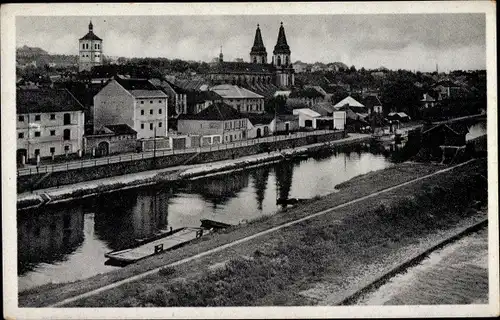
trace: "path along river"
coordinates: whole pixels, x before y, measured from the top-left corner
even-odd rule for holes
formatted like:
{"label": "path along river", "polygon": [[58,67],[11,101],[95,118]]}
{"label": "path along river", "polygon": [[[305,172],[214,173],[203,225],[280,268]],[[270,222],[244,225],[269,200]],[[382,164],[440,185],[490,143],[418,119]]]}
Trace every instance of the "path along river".
{"label": "path along river", "polygon": [[384,149],[352,147],[331,155],[282,162],[237,172],[171,184],[125,190],[61,204],[47,206],[43,208],[18,212],[18,270],[20,291],[44,284],[74,281],[112,270],[117,267],[105,265],[104,253],[127,246],[136,239],[148,237],[161,230],[186,226],[200,227],[200,219],[211,219],[235,224],[274,213],[281,208],[276,205],[276,198],[309,198],[333,193],[335,185],[367,172],[381,169],[391,166],[390,156],[399,146],[386,145]]}

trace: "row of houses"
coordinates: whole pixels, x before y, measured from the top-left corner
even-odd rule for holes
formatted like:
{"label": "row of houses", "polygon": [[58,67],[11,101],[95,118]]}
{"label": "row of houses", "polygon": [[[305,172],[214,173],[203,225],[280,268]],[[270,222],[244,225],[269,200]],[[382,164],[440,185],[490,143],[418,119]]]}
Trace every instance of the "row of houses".
{"label": "row of houses", "polygon": [[[287,114],[266,114],[264,107],[264,97],[245,88],[227,84],[216,85],[205,91],[197,90],[193,91],[187,90],[165,79],[157,80],[140,79],[121,76],[115,76],[103,83],[90,101],[86,94],[74,94],[66,88],[35,87],[29,88],[18,88],[16,106],[18,119],[17,124],[17,156],[19,162],[24,163],[29,160],[38,162],[44,158],[77,155],[105,156],[111,154],[132,152],[154,148],[165,149],[176,147],[202,146],[243,140],[296,131],[302,127],[311,128],[333,128],[333,113],[326,114],[311,125],[299,113]],[[322,121],[330,121],[330,125],[318,124]],[[343,128],[339,123],[336,128]]]}

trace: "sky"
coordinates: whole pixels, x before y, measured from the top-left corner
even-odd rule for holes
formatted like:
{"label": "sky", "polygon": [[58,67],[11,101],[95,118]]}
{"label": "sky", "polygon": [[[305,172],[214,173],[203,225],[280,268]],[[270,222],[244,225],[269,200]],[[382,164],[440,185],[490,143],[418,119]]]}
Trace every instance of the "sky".
{"label": "sky", "polygon": [[481,13],[454,14],[395,14],[303,15],[177,16],[38,16],[16,17],[16,47],[25,45],[42,48],[50,53],[78,55],[78,40],[87,33],[89,20],[93,22],[95,32],[103,41],[103,53],[108,56],[177,58],[185,60],[209,61],[218,56],[221,45],[226,62],[240,57],[249,62],[249,53],[254,40],[256,25],[260,24],[261,32],[268,54],[268,61],[271,61],[273,48],[276,43],[280,22],[284,24],[287,40],[291,50],[291,61],[316,62],[342,62],[350,66],[370,68],[386,67],[390,69],[401,69],[427,71],[434,71],[438,63],[440,71],[479,69],[486,69],[485,15]]}

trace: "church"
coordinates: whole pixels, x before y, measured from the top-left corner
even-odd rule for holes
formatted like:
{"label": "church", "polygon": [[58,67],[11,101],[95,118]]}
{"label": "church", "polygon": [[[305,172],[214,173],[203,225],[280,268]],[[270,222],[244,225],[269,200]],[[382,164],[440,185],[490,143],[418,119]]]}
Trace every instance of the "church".
{"label": "church", "polygon": [[250,87],[257,92],[264,91],[270,87],[279,88],[289,88],[294,86],[294,70],[291,61],[291,51],[286,39],[285,31],[282,21],[279,30],[277,42],[274,48],[271,64],[267,62],[267,52],[263,42],[260,27],[257,25],[254,42],[250,52],[250,62],[224,62],[221,50],[218,63],[213,66],[209,72],[209,77],[213,84],[219,84],[228,83],[245,87]]}

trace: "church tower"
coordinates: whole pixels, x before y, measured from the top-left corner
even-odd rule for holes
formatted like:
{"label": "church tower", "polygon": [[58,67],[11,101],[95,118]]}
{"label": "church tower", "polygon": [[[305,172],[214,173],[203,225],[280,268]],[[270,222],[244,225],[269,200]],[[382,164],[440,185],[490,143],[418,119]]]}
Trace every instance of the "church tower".
{"label": "church tower", "polygon": [[93,66],[102,65],[102,39],[93,33],[93,25],[91,20],[88,26],[89,30],[87,34],[83,37],[79,39],[79,71],[85,70],[90,71]]}
{"label": "church tower", "polygon": [[286,39],[285,31],[283,26],[283,22],[281,22],[277,42],[274,48],[273,53],[273,65],[276,70],[276,85],[280,87],[290,87],[294,85],[294,71],[293,67],[291,63],[291,52]]}
{"label": "church tower", "polygon": [[260,29],[259,24],[257,24],[257,28],[256,30],[254,42],[250,53],[250,61],[251,63],[262,64],[266,64],[267,62],[267,52],[263,42]]}

